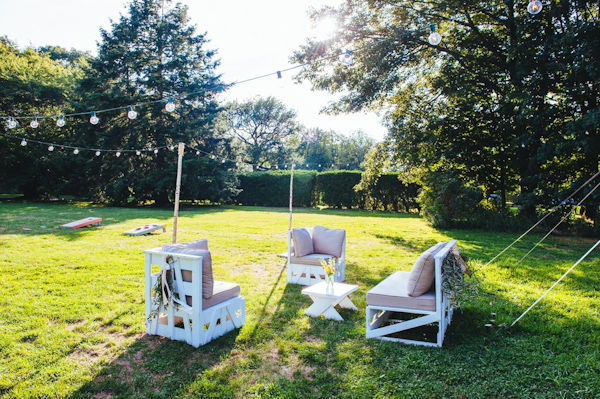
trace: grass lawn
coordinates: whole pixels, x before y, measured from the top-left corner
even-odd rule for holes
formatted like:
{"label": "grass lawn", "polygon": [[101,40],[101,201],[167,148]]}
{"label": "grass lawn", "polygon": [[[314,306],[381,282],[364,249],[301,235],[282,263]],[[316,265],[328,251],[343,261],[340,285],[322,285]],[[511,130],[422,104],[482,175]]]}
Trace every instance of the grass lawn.
{"label": "grass lawn", "polygon": [[[246,326],[197,349],[183,343],[144,334],[144,250],[172,241],[172,210],[109,208],[78,204],[0,203],[0,398],[243,398],[600,398],[600,273],[597,249],[513,328],[505,329],[596,242],[592,238],[550,237],[519,266],[513,266],[545,232],[528,236],[482,272],[481,266],[514,240],[520,234],[462,230],[437,232],[416,215],[301,209],[294,213],[294,227],[320,225],[348,230],[346,281],[360,286],[350,297],[360,310],[341,309],[342,322],[304,316],[303,312],[312,301],[301,293],[302,285],[287,285],[285,263],[275,255],[284,251],[288,216],[286,209],[251,207],[203,207],[180,210],[178,243],[208,237],[216,279],[240,283],[246,302]],[[365,293],[394,270],[409,270],[421,252],[436,242],[456,238],[462,251],[471,258],[470,267],[479,271],[480,295],[456,311],[441,350],[365,339]],[[149,223],[168,223],[168,233],[134,237],[123,235],[124,231]],[[90,216],[103,217],[103,226],[61,230],[55,226]],[[484,328],[495,312],[492,330]]]}

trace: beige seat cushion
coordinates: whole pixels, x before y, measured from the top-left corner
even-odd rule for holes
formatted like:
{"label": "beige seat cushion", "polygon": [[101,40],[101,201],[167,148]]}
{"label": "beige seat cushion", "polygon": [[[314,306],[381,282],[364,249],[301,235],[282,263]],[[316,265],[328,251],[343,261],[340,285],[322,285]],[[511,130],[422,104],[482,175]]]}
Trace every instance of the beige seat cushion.
{"label": "beige seat cushion", "polygon": [[312,254],[300,257],[295,256],[291,257],[291,264],[298,264],[316,266],[322,266],[319,259],[323,259],[326,263],[329,259],[333,259],[334,257],[330,255],[314,253]]}
{"label": "beige seat cushion", "polygon": [[417,297],[408,296],[408,284],[410,272],[398,271],[389,276],[372,289],[367,292],[367,305],[372,306],[376,306],[411,309],[417,310],[436,311],[435,294],[433,287],[427,292]]}
{"label": "beige seat cushion", "polygon": [[[240,295],[241,291],[240,285],[235,283],[226,282],[214,280],[214,288],[212,297],[207,299],[203,299],[202,304],[202,309],[205,309],[223,302],[229,299],[234,298]],[[186,296],[186,301],[189,306],[193,306],[193,301],[191,296]]]}
{"label": "beige seat cushion", "polygon": [[[192,249],[185,247],[178,247],[173,244],[167,244],[163,245],[163,252],[193,255],[202,257],[202,297],[208,299],[213,295],[214,287],[214,281],[212,267],[212,259],[210,251],[202,249]],[[192,282],[192,274],[190,270],[182,270],[182,279],[187,282]]]}
{"label": "beige seat cushion", "polygon": [[293,247],[295,256],[301,257],[307,255],[314,253],[313,241],[310,233],[308,229],[304,228],[292,228],[292,233]]}
{"label": "beige seat cushion", "polygon": [[346,231],[342,229],[331,229],[320,226],[315,226],[313,229],[312,238],[314,253],[328,254],[340,259],[342,254]]}
{"label": "beige seat cushion", "polygon": [[435,261],[434,257],[438,251],[442,249],[446,243],[442,242],[431,247],[421,254],[421,255],[415,263],[410,273],[407,289],[409,296],[417,297],[430,290],[435,279]]}

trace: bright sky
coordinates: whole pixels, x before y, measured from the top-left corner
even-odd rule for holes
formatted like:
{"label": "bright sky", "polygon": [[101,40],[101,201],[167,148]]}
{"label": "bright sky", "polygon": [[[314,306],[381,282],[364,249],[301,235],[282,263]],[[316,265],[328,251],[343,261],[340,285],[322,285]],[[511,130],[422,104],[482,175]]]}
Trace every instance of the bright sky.
{"label": "bright sky", "polygon": [[[218,70],[223,76],[223,82],[237,82],[287,69],[292,66],[287,59],[308,37],[316,33],[311,27],[307,12],[310,6],[317,8],[324,4],[337,5],[341,0],[299,0],[295,1],[267,0],[180,0],[189,7],[191,22],[197,26],[197,33],[206,33],[210,42],[206,48],[217,49],[221,64]],[[0,36],[4,35],[23,48],[30,46],[57,45],[69,49],[73,48],[96,54],[100,28],[110,29],[110,19],[118,20],[120,13],[126,13],[126,0],[0,0]],[[286,83],[281,88],[275,75],[235,86],[226,93],[225,98],[243,100],[258,96],[264,97],[273,96],[297,112],[300,122],[308,128],[316,127],[345,134],[361,129],[374,138],[381,141],[386,132],[379,122],[380,118],[372,113],[366,113],[332,116],[323,115],[318,111],[335,98],[328,93],[311,91],[308,83],[298,85],[291,82],[293,71],[282,74]]]}

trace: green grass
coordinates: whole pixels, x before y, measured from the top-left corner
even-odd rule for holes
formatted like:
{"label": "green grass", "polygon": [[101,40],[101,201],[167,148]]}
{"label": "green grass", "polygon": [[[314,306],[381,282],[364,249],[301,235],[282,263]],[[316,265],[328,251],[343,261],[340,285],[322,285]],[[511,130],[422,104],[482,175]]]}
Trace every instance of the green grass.
{"label": "green grass", "polygon": [[[346,281],[360,285],[351,296],[359,311],[341,309],[342,322],[304,316],[311,299],[300,294],[302,286],[286,284],[284,261],[275,255],[284,251],[288,216],[286,209],[238,207],[203,207],[180,210],[178,243],[208,237],[216,279],[240,283],[247,307],[246,326],[197,349],[183,343],[144,334],[144,250],[172,241],[172,210],[138,209],[96,207],[85,204],[0,203],[0,397],[15,398],[390,398],[600,398],[600,306],[598,250],[582,263],[537,306],[514,327],[505,329],[593,244],[594,240],[569,237],[551,237],[518,267],[513,265],[541,236],[529,236],[480,273],[481,295],[456,311],[442,350],[365,339],[365,293],[394,270],[409,270],[420,253],[435,242],[456,238],[475,271],[511,242],[518,234],[461,230],[435,231],[416,215],[299,209],[294,212],[293,226],[323,225],[348,230]],[[147,223],[168,223],[168,233],[131,237],[122,232]],[[68,230],[55,226],[89,216],[103,217],[103,226]],[[491,332],[483,327],[497,313]]]}

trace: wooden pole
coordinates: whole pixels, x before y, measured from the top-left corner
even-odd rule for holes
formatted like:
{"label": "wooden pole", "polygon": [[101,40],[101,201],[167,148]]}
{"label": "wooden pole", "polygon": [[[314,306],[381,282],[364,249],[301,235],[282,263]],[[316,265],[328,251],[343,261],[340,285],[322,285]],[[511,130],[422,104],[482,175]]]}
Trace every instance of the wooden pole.
{"label": "wooden pole", "polygon": [[291,230],[292,226],[292,214],[293,194],[293,182],[294,168],[295,164],[292,164],[291,168],[290,183],[289,205],[289,226],[288,230]]}
{"label": "wooden pole", "polygon": [[173,226],[173,243],[176,243],[177,229],[177,221],[179,208],[180,190],[181,183],[182,165],[182,160],[184,152],[184,148],[185,144],[182,142],[180,142],[178,148],[178,162],[177,175],[175,197],[174,219]]}

